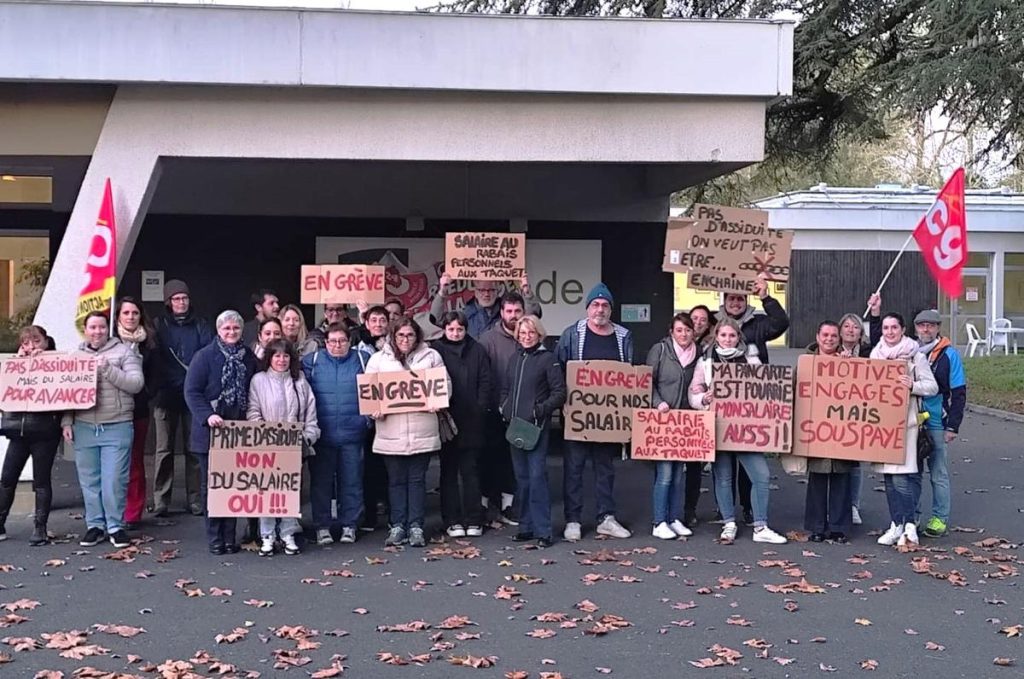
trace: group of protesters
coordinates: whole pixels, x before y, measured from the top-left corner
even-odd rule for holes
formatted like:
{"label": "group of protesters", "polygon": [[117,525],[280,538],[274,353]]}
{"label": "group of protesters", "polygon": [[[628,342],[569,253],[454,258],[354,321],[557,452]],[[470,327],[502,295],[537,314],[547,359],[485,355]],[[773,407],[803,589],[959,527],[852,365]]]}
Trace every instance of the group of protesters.
{"label": "group of protesters", "polygon": [[[425,546],[427,473],[433,454],[440,457],[440,501],[444,533],[451,538],[473,538],[498,522],[517,527],[512,539],[547,547],[555,540],[547,472],[553,416],[566,402],[565,366],[570,360],[637,362],[630,330],[612,321],[615,300],[607,285],[598,284],[585,296],[586,317],[568,326],[550,349],[540,306],[525,277],[502,295],[496,282],[476,282],[473,296],[460,311],[444,310],[450,280],[442,275],[428,317],[442,332],[433,342],[396,299],[379,306],[358,305],[358,321],[340,304],[326,304],[324,322],[309,330],[299,305],[281,305],[273,290],[259,290],[251,297],[252,319],[230,309],[219,314],[213,327],[195,313],[188,285],[173,279],[164,286],[165,313],[151,322],[138,300],[124,296],[115,305],[113,333],[103,311],[87,315],[80,351],[98,359],[96,406],[68,413],[4,413],[3,432],[11,440],[0,480],[0,540],[6,539],[5,525],[23,466],[32,458],[36,501],[31,545],[45,544],[52,493],[50,473],[61,437],[72,446],[85,506],[86,531],[79,544],[89,547],[107,539],[117,548],[127,547],[147,508],[144,451],[150,419],[155,430],[154,482],[149,512],[163,518],[171,509],[178,426],[185,437],[185,507],[192,515],[205,515],[211,430],[231,421],[290,422],[301,426],[315,544],[351,543],[386,519],[385,546]],[[915,340],[898,313],[881,314],[881,298],[871,296],[869,332],[855,313],[820,322],[810,354],[904,361],[909,370],[898,382],[915,397],[906,422],[906,454],[903,463],[871,465],[884,479],[891,524],[877,541],[885,546],[917,542],[923,470],[928,469],[932,488],[932,513],[921,529],[930,538],[946,534],[951,506],[946,447],[957,435],[967,397],[960,355],[941,334],[939,312],[925,309],[914,318]],[[717,311],[701,305],[672,317],[669,333],[646,354],[653,378],[653,407],[661,411],[713,409],[714,363],[768,363],[768,344],[789,329],[788,315],[760,278],[754,287],[760,310],[742,294],[725,294]],[[737,539],[739,519],[752,527],[753,541],[780,545],[788,540],[769,526],[770,471],[765,453],[718,451],[710,467],[723,543]],[[616,461],[624,452],[623,444],[565,440],[563,448],[564,540],[583,538],[584,473],[588,460],[594,471],[595,533],[617,539],[632,536],[618,519],[614,489]],[[804,526],[813,541],[848,542],[852,524],[860,524],[861,464],[844,460],[809,457]],[[358,375],[444,367],[449,385],[449,406],[444,410],[363,416],[359,410]],[[653,462],[652,535],[663,540],[692,536],[705,464]],[[300,519],[268,516],[244,521],[242,541],[255,541],[258,555],[300,554]],[[209,552],[226,555],[240,550],[236,518],[206,516]],[[43,328],[29,325],[20,332],[19,357],[56,349]]]}

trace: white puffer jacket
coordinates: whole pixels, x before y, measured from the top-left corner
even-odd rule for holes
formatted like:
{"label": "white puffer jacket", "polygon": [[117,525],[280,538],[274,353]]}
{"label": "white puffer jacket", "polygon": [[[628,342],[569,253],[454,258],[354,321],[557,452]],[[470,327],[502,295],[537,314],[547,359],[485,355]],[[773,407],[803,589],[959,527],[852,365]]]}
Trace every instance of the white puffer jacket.
{"label": "white puffer jacket", "polygon": [[62,416],[62,426],[70,426],[76,422],[98,425],[132,421],[134,417],[135,400],[134,396],[144,388],[144,380],[141,355],[134,347],[124,343],[119,338],[111,338],[100,348],[94,351],[86,342],[80,345],[78,351],[91,357],[102,358],[106,363],[97,371],[97,392],[96,405],[89,410],[68,412]]}
{"label": "white puffer jacket", "polygon": [[[386,415],[376,420],[376,431],[373,444],[373,451],[380,454],[393,455],[407,455],[437,451],[441,448],[437,414],[429,412],[417,412]],[[437,351],[422,343],[410,353],[407,364],[403,365],[395,356],[389,343],[385,343],[382,349],[370,357],[365,372],[369,374],[444,367],[443,360]],[[451,384],[446,371],[450,391]]]}

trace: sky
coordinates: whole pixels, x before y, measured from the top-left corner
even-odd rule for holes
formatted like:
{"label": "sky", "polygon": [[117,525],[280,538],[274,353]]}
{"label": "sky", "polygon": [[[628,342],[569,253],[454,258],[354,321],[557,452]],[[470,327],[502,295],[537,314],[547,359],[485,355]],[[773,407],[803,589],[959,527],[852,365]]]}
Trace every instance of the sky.
{"label": "sky", "polygon": [[247,6],[280,7],[296,7],[322,9],[366,9],[396,11],[413,11],[420,7],[429,7],[437,3],[432,0],[88,0],[103,2],[128,2],[138,4],[154,3],[159,4],[172,4],[238,5]]}

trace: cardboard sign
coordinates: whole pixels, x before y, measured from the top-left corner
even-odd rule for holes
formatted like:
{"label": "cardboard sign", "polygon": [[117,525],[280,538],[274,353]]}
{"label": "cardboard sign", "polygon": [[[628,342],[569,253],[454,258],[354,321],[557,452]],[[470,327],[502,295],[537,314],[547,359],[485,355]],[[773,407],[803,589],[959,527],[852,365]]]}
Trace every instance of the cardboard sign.
{"label": "cardboard sign", "polygon": [[898,382],[899,376],[907,374],[907,362],[809,355],[798,358],[794,420],[795,438],[792,453],[804,456],[875,462],[903,463],[905,459],[905,443],[909,405],[912,401],[908,388]]}
{"label": "cardboard sign", "polygon": [[563,411],[565,423],[564,438],[568,440],[591,442],[607,442],[630,443],[632,435],[632,415],[635,408],[651,408],[652,380],[652,369],[647,366],[632,366],[626,363],[615,361],[602,360],[598,361],[568,361],[566,376],[568,395]]}
{"label": "cardboard sign", "polygon": [[446,408],[449,404],[448,378],[445,368],[439,367],[422,370],[374,373],[357,375],[360,414],[381,416],[402,413],[421,412]]}
{"label": "cardboard sign", "polygon": [[714,404],[717,448],[721,451],[790,453],[792,448],[792,427],[794,392],[793,366],[723,363],[713,365],[712,395]]}
{"label": "cardboard sign", "polygon": [[693,260],[694,254],[691,250],[690,242],[693,234],[693,227],[697,224],[694,220],[678,218],[669,219],[667,226],[662,271],[674,273],[688,273]]}
{"label": "cardboard sign", "polygon": [[688,283],[691,288],[753,295],[755,282],[760,274],[769,281],[784,282],[789,279],[793,232],[768,229],[768,213],[763,211],[697,204],[693,208],[693,218],[697,221],[690,230],[689,255],[686,260],[690,274]]}
{"label": "cardboard sign", "polygon": [[209,461],[207,510],[209,517],[301,517],[300,500],[303,425],[296,423],[228,421],[223,427],[211,428],[211,441]]}
{"label": "cardboard sign", "polygon": [[633,412],[633,426],[631,444],[631,458],[635,460],[670,461],[715,461],[715,416],[713,411],[673,410],[662,412],[655,409],[638,409]]}
{"label": "cardboard sign", "polygon": [[385,267],[376,265],[302,265],[301,270],[300,291],[300,300],[302,304],[348,304],[362,302],[369,304],[383,304],[385,300]]}
{"label": "cardboard sign", "polygon": [[505,233],[477,233],[447,233],[445,241],[445,271],[452,280],[507,281],[520,279],[526,274],[525,234]]}
{"label": "cardboard sign", "polygon": [[7,412],[50,412],[72,410],[87,410],[95,406],[97,382],[97,358],[81,353],[67,353],[45,352],[33,357],[15,357],[4,359],[0,365],[0,410]]}

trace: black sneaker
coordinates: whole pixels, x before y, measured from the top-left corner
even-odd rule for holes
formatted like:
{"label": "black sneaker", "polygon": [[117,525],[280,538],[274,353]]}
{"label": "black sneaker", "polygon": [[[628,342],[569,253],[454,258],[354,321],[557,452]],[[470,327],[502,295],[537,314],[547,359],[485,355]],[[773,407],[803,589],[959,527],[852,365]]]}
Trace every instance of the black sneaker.
{"label": "black sneaker", "polygon": [[743,513],[744,523],[748,526],[752,526],[754,523],[754,518],[751,510],[745,508]]}
{"label": "black sneaker", "polygon": [[131,543],[128,534],[123,530],[119,530],[110,534],[109,539],[111,543],[114,547],[119,549],[129,547]]}
{"label": "black sneaker", "polygon": [[86,533],[82,538],[79,543],[82,546],[90,547],[98,544],[105,538],[105,531],[102,529],[93,527],[95,528],[89,528]]}

